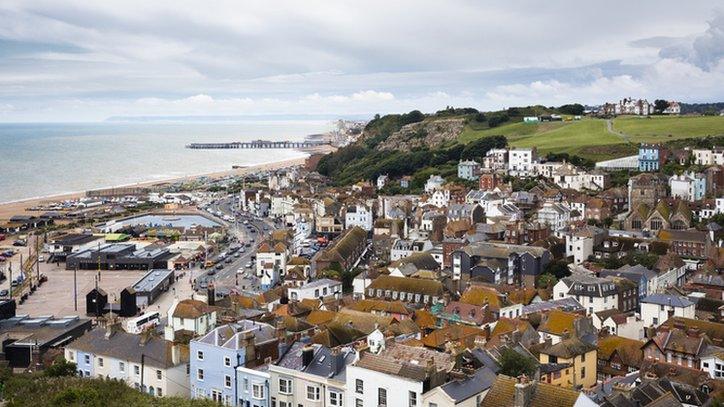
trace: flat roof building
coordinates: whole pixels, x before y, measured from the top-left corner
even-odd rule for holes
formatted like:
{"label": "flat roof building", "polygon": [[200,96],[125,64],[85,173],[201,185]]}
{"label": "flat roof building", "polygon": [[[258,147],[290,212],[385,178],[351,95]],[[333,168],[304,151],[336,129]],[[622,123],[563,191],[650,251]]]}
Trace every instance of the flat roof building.
{"label": "flat roof building", "polygon": [[175,272],[171,269],[152,269],[131,286],[136,294],[136,304],[138,308],[150,305],[164,292],[168,290],[175,280]]}
{"label": "flat roof building", "polygon": [[91,320],[75,316],[59,317],[47,316],[31,317],[27,315],[20,315],[0,321],[0,343],[2,343],[2,354],[11,367],[25,368],[41,362],[42,357],[49,349],[62,347],[91,329]]}
{"label": "flat roof building", "polygon": [[135,244],[129,243],[121,243],[119,244],[104,244],[94,248],[90,248],[68,255],[66,261],[66,269],[70,270],[75,268],[87,270],[101,269],[104,270],[117,270],[121,269],[134,270],[167,269],[168,265],[168,261],[176,255],[166,248],[150,247],[138,249]]}

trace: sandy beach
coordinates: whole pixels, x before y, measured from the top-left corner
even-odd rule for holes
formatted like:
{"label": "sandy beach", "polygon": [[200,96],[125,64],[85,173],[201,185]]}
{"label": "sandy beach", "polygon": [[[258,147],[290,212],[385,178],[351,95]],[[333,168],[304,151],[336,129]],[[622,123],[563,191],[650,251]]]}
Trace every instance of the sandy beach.
{"label": "sandy beach", "polygon": [[[228,176],[238,176],[258,172],[274,170],[295,166],[304,165],[306,157],[292,159],[269,163],[237,168],[217,172],[159,180],[138,183],[122,186],[145,187],[154,187],[172,183],[183,180],[189,181],[203,177],[214,178],[222,178]],[[62,194],[39,198],[33,198],[6,203],[0,203],[0,221],[6,221],[13,215],[33,214],[37,215],[39,212],[29,211],[28,209],[42,204],[85,197],[85,191],[73,192],[75,193]],[[330,146],[324,146],[311,149],[306,149],[302,151],[312,154],[315,153],[329,153],[335,149]]]}

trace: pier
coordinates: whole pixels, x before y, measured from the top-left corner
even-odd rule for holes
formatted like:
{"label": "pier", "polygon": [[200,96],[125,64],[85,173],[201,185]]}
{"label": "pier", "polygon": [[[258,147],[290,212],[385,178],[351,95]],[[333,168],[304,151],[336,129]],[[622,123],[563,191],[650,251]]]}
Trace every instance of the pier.
{"label": "pier", "polygon": [[255,140],[248,142],[209,143],[193,143],[186,145],[186,148],[195,149],[286,149],[311,148],[329,144],[329,142],[313,140],[315,141],[279,141]]}

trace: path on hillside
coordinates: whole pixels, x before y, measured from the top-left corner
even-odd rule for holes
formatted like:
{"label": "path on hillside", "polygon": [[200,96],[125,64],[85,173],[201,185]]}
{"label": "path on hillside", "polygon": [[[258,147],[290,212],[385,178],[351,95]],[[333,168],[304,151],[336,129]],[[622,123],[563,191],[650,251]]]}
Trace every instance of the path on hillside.
{"label": "path on hillside", "polygon": [[607,119],[606,122],[607,130],[608,132],[617,136],[623,139],[626,143],[630,143],[630,137],[626,134],[622,132],[618,131],[613,128],[613,124],[611,119]]}

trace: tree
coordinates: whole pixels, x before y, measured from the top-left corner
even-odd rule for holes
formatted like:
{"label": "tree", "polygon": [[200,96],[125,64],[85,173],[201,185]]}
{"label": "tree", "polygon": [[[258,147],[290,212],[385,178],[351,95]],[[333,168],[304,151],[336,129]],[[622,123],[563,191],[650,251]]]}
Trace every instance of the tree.
{"label": "tree", "polygon": [[552,288],[558,281],[558,279],[553,275],[549,273],[543,273],[537,278],[536,285],[537,288],[545,288],[543,289]]}
{"label": "tree", "polygon": [[502,352],[499,360],[501,365],[500,373],[504,374],[511,377],[517,377],[524,374],[530,377],[534,375],[537,367],[536,362],[532,359],[522,355],[510,348],[505,348]]}
{"label": "tree", "polygon": [[575,115],[583,115],[585,109],[583,105],[576,103],[574,104],[568,104],[560,106],[558,110],[562,113],[564,114]]}
{"label": "tree", "polygon": [[552,275],[559,279],[570,276],[571,273],[568,267],[568,262],[565,260],[559,260],[548,263],[545,268],[544,272]]}
{"label": "tree", "polygon": [[669,104],[669,102],[665,100],[660,99],[656,99],[654,102],[654,111],[657,113],[662,113],[668,108]]}
{"label": "tree", "polygon": [[504,114],[500,114],[494,115],[488,118],[488,124],[490,128],[496,127],[503,123],[508,121],[509,120],[509,116],[508,115],[503,113]]}
{"label": "tree", "polygon": [[75,376],[76,370],[77,365],[75,363],[66,361],[64,358],[60,357],[50,366],[46,369],[44,371],[45,376],[54,377],[71,376]]}
{"label": "tree", "polygon": [[481,123],[485,122],[487,119],[486,115],[484,113],[480,112],[475,115],[475,121]]}

